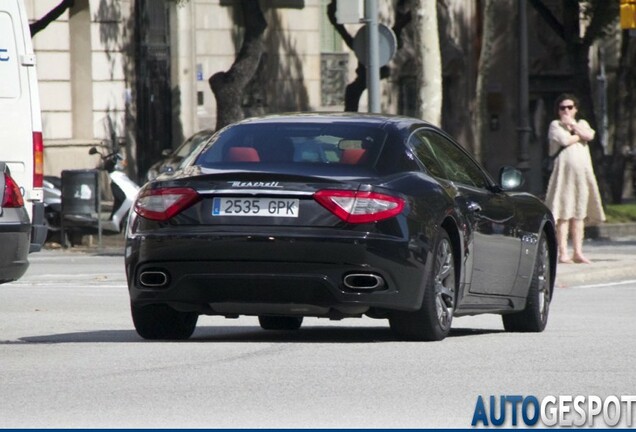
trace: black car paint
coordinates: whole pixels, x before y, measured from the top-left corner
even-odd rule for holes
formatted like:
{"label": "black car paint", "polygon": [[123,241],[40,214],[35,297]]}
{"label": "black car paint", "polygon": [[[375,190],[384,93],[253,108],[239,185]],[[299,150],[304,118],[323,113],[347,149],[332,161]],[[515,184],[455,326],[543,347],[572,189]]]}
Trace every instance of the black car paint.
{"label": "black car paint", "polygon": [[0,278],[0,284],[16,280],[23,276],[27,270],[29,265],[28,256],[30,247],[31,229],[31,223],[27,212],[24,206],[20,207],[3,208],[1,205],[4,199],[5,187],[5,172],[10,175],[10,171],[8,167],[4,162],[0,162]]}
{"label": "black car paint", "polygon": [[[209,204],[201,201],[166,223],[154,222],[132,215],[127,242],[126,266],[132,302],[137,305],[166,302],[178,310],[215,314],[257,314],[269,311],[258,304],[287,302],[308,284],[310,294],[298,300],[312,302],[321,307],[298,314],[325,316],[372,314],[377,310],[417,310],[422,301],[426,273],[431,262],[431,250],[440,229],[449,231],[455,251],[458,286],[456,316],[487,312],[503,312],[523,309],[537,248],[537,235],[545,230],[554,261],[554,221],[537,199],[527,194],[506,192],[490,178],[487,190],[475,190],[427,175],[423,166],[405,146],[404,155],[418,164],[420,170],[397,174],[391,172],[389,160],[379,159],[376,174],[352,167],[327,172],[300,166],[285,167],[285,174],[279,175],[276,166],[269,172],[261,167],[256,172],[243,165],[224,165],[230,173],[218,174],[219,170],[190,166],[172,176],[164,175],[160,181],[149,183],[148,188],[176,185],[212,190],[222,188],[209,182],[262,182],[275,181],[296,191],[311,191],[323,187],[399,190],[409,197],[406,211],[392,220],[350,227],[327,212],[321,212],[314,200],[302,203],[316,217],[303,221],[316,223],[321,227],[292,232],[292,221],[282,220],[277,225],[263,226],[242,216],[239,226],[221,217],[213,226],[197,226],[197,221],[209,219]],[[312,115],[303,117],[275,117],[245,122],[357,121],[382,127],[388,134],[387,140],[406,140],[413,131],[430,125],[404,118],[355,117],[344,115],[334,118]],[[388,280],[388,288],[380,292],[348,292],[340,282],[343,272],[360,270],[380,273]],[[138,286],[138,276],[141,269],[167,268],[171,274],[169,287],[160,289],[149,289]],[[496,271],[484,269],[483,257],[492,258]],[[216,310],[209,307],[215,301],[235,304]],[[470,210],[468,197],[480,205],[482,210],[475,212]],[[236,187],[234,194],[254,194],[253,189]],[[229,284],[234,288],[210,288],[210,282]],[[241,301],[249,303],[250,294],[254,302],[242,309]],[[303,263],[309,252],[312,263]],[[504,281],[497,279],[499,272],[503,272]],[[243,300],[235,292],[245,292]],[[511,275],[510,268],[519,270]]]}
{"label": "black car paint", "polygon": [[[259,283],[265,279],[280,278],[290,271],[296,275],[312,273],[296,273],[303,263],[310,260],[327,275],[322,285],[336,303],[352,305],[363,303],[370,307],[390,306],[395,309],[408,310],[421,302],[422,293],[412,288],[418,286],[430,249],[421,247],[414,251],[409,246],[408,225],[412,223],[407,211],[397,218],[373,224],[349,226],[321,207],[309,194],[301,203],[301,213],[308,218],[297,221],[282,219],[276,222],[278,226],[261,226],[262,219],[255,217],[241,217],[241,225],[232,225],[232,218],[222,217],[215,219],[211,216],[210,201],[201,201],[166,223],[151,222],[133,216],[131,228],[135,231],[141,221],[144,231],[152,231],[151,235],[132,239],[132,253],[138,255],[128,260],[136,262],[149,262],[147,268],[159,267],[153,259],[158,253],[161,257],[160,267],[168,270],[176,284],[182,279],[179,260],[185,256],[196,256],[201,263],[219,262],[225,263],[209,274],[228,274],[215,277],[236,286],[241,278],[239,270],[230,270],[234,261],[253,262],[242,267],[242,273],[253,274],[248,279],[240,281],[247,291],[254,274],[258,274]],[[382,275],[387,281],[387,290],[367,294],[347,292],[341,285],[342,274],[365,271]],[[370,184],[346,181],[340,182],[325,178],[323,184],[310,177],[311,183],[297,183],[303,177],[297,176],[276,176],[280,180],[296,180],[285,184],[295,191],[312,191],[337,184],[339,188],[371,188]],[[153,302],[170,300],[172,292],[140,290],[131,284],[132,301],[141,303],[144,299]],[[186,185],[197,189],[215,190],[215,185],[205,176],[192,178]],[[264,172],[257,175],[243,173],[226,177],[248,182],[255,177],[267,182],[270,178]],[[309,225],[315,227],[291,234],[288,226]],[[229,180],[220,180],[216,190],[227,191]],[[216,223],[202,228],[190,225],[200,219],[207,223]],[[372,187],[377,191],[384,190],[392,184],[388,182]],[[143,266],[135,270],[129,267],[129,274],[137,275],[147,267]],[[235,195],[245,194],[250,188],[236,188]],[[173,289],[182,297],[187,290],[177,287]],[[300,285],[307,283],[296,276]],[[210,227],[219,227],[214,232],[210,233]],[[197,292],[190,295],[199,298],[201,294]],[[311,250],[311,258],[306,256]]]}

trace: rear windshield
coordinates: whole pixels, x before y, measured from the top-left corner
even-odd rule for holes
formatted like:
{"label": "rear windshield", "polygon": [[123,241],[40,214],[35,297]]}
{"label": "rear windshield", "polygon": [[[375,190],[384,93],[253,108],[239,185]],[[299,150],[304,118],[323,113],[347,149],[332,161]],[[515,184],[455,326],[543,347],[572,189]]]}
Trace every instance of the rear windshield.
{"label": "rear windshield", "polygon": [[211,168],[229,164],[322,164],[355,165],[367,167],[373,167],[386,138],[386,134],[381,128],[362,125],[342,124],[278,123],[276,124],[242,124],[232,127],[217,135],[197,158],[194,164]]}

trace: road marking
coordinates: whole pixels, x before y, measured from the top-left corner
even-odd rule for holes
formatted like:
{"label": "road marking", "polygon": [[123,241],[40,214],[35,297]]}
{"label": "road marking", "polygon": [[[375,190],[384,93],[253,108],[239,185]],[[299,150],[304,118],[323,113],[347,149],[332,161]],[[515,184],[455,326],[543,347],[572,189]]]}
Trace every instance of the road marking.
{"label": "road marking", "polygon": [[615,282],[611,282],[599,284],[582,285],[576,286],[571,287],[573,288],[578,288],[576,289],[585,288],[599,288],[606,287],[623,285],[636,284],[636,280],[624,280],[626,281]]}

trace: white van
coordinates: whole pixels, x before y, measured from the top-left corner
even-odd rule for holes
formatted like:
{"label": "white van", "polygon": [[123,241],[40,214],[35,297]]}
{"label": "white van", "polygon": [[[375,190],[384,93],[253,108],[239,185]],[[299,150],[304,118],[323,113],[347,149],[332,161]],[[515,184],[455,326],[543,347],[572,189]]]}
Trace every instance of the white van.
{"label": "white van", "polygon": [[0,0],[0,161],[6,162],[24,197],[25,205],[32,223],[30,252],[39,251],[46,238],[47,229],[44,223],[43,188],[43,147],[41,114],[35,61],[27,15],[22,0]]}

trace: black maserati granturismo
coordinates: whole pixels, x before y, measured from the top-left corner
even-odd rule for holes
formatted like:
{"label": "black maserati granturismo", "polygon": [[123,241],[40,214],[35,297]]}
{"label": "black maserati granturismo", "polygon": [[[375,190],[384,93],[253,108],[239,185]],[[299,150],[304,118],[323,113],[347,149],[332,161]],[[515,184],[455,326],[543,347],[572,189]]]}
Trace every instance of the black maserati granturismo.
{"label": "black maserati granturismo", "polygon": [[528,193],[514,191],[524,182],[520,170],[503,166],[496,182],[458,143],[437,127],[415,118],[379,115],[308,113],[251,118],[223,128],[200,145],[176,170],[146,184],[139,193],[129,219],[126,244],[126,268],[133,323],[139,335],[147,339],[187,339],[192,335],[199,315],[258,316],[261,327],[268,330],[297,330],[305,317],[345,318],[366,316],[388,320],[397,337],[410,340],[440,340],[448,336],[454,316],[491,313],[501,314],[506,331],[541,332],[546,326],[556,270],[556,242],[553,216],[539,199]]}

